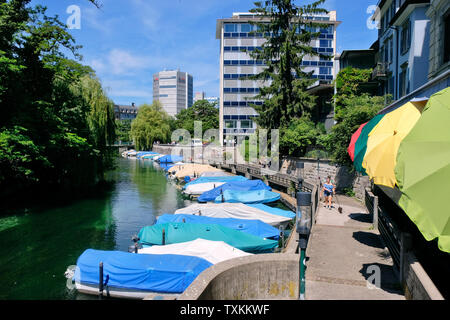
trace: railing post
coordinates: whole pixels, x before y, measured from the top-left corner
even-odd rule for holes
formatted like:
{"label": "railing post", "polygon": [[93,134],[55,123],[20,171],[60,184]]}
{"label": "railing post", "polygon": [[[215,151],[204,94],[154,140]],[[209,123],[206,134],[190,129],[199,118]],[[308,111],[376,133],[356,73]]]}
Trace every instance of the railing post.
{"label": "railing post", "polygon": [[400,281],[402,285],[406,282],[406,273],[405,271],[407,263],[407,256],[408,252],[412,249],[412,238],[411,234],[405,232],[401,232],[400,237]]}
{"label": "railing post", "polygon": [[374,230],[378,230],[378,212],[379,214],[378,205],[379,201],[378,196],[374,196],[373,201],[373,226]]}

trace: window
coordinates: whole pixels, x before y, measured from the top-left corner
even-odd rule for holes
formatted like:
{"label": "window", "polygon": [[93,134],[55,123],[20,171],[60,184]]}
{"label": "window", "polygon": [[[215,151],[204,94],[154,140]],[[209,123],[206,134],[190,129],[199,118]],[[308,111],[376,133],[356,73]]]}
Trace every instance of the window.
{"label": "window", "polygon": [[241,32],[251,32],[252,28],[253,27],[249,24],[241,24]]}
{"label": "window", "polygon": [[162,85],[159,87],[163,89],[164,88],[176,88],[176,85]]}
{"label": "window", "polygon": [[236,121],[231,120],[227,120],[226,122],[225,120],[225,128],[230,129],[236,128]]}
{"label": "window", "polygon": [[253,128],[253,125],[251,120],[241,120],[240,123],[240,127],[243,129],[248,129]]}
{"label": "window", "polygon": [[331,73],[331,68],[325,67],[320,67],[319,72],[319,74],[324,75],[330,75]]}
{"label": "window", "polygon": [[389,40],[389,62],[392,63],[393,61],[393,40],[392,36]]}
{"label": "window", "polygon": [[225,24],[225,32],[231,33],[233,32],[237,32],[237,25],[235,24]]}
{"label": "window", "polygon": [[443,63],[446,63],[450,61],[450,10],[449,10],[444,17],[444,38],[443,36],[444,42]]}
{"label": "window", "polygon": [[401,66],[402,71],[401,72],[399,75],[399,81],[400,79],[399,88],[399,97],[397,98],[400,98],[408,94],[409,88],[407,87],[409,87],[408,83],[409,83],[407,76],[408,71],[408,67],[407,64]]}
{"label": "window", "polygon": [[331,41],[329,40],[320,40],[320,47],[323,47],[321,48],[326,47],[324,48],[332,47]]}
{"label": "window", "polygon": [[409,50],[411,41],[411,25],[409,19],[402,27],[401,36],[401,40],[400,38],[401,43],[400,48],[401,46],[401,54],[403,55]]}

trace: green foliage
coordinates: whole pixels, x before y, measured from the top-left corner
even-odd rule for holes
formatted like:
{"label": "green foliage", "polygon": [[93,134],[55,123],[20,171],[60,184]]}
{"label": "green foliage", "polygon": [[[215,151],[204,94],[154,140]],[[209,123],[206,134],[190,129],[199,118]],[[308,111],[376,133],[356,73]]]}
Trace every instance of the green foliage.
{"label": "green foliage", "polygon": [[341,122],[334,126],[330,135],[325,138],[323,142],[327,147],[332,156],[332,158],[336,163],[353,168],[352,162],[348,154],[347,149],[351,141],[351,137],[361,124],[371,120],[384,106],[385,97],[376,96],[372,97],[366,94],[359,96],[353,96],[345,99],[344,102],[346,106],[345,112],[342,113]]}
{"label": "green foliage", "polygon": [[307,88],[317,80],[311,78],[312,73],[304,72],[301,66],[304,56],[319,56],[324,59],[330,59],[330,56],[323,55],[315,52],[310,45],[311,41],[319,37],[320,32],[311,32],[311,27],[321,27],[325,25],[304,18],[315,14],[328,12],[324,9],[318,7],[323,4],[324,0],[315,1],[310,4],[299,6],[295,5],[293,0],[255,1],[255,8],[249,11],[261,14],[265,20],[269,18],[269,22],[253,22],[257,27],[259,32],[263,33],[266,39],[261,49],[249,52],[250,56],[256,60],[262,60],[267,67],[259,74],[248,78],[266,81],[271,79],[270,85],[260,87],[260,93],[255,98],[264,100],[264,105],[254,107],[260,115],[257,119],[259,125],[264,128],[279,128],[289,126],[291,119],[301,117],[310,113],[315,105],[315,97],[307,92]]}
{"label": "green foliage", "polygon": [[125,120],[116,120],[116,133],[117,141],[124,143],[128,143],[132,141],[131,136],[131,126],[132,120],[127,119]]}
{"label": "green foliage", "polygon": [[219,129],[219,110],[215,108],[213,104],[205,100],[199,100],[191,107],[183,110],[177,115],[173,125],[175,129],[184,129],[189,131],[192,137],[194,137],[194,121],[202,121],[202,136],[207,130],[212,129]]}
{"label": "green foliage", "polygon": [[79,48],[64,24],[55,17],[47,17],[43,6],[28,7],[29,0],[12,0],[0,2],[0,105],[2,113],[0,120],[0,189],[8,191],[26,189],[32,191],[62,187],[69,189],[84,188],[95,184],[112,165],[111,150],[107,147],[115,138],[114,112],[112,103],[107,97],[92,69],[66,57],[64,52],[71,52],[75,58],[81,58],[77,52]]}
{"label": "green foliage", "polygon": [[170,117],[163,109],[159,101],[155,101],[152,105],[145,104],[139,107],[137,118],[131,123],[131,136],[133,139],[137,150],[151,150],[154,142],[159,141],[165,143],[169,142],[171,135]]}
{"label": "green foliage", "polygon": [[366,83],[370,80],[372,69],[358,69],[350,67],[341,70],[338,74],[335,81],[336,83],[337,93],[334,97],[336,102],[336,111],[335,120],[341,123],[343,115],[347,106],[346,102],[350,98],[355,96],[359,96],[365,92],[364,88],[361,86]]}
{"label": "green foliage", "polygon": [[301,157],[305,156],[308,147],[318,145],[320,141],[320,137],[326,133],[324,127],[314,124],[314,122],[305,117],[293,119],[288,127],[282,128],[280,132],[280,153],[291,156]]}

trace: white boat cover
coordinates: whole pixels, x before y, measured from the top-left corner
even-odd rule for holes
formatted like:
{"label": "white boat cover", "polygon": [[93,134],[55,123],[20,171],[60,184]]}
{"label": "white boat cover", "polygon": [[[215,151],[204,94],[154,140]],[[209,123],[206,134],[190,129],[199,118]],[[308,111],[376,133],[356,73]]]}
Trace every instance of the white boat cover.
{"label": "white boat cover", "polygon": [[138,254],[162,254],[166,255],[169,254],[200,257],[213,264],[240,257],[252,255],[252,254],[242,251],[221,241],[213,241],[202,239],[195,239],[197,240],[181,243],[173,244],[162,246],[154,246],[145,248],[138,250]]}
{"label": "white boat cover", "polygon": [[209,191],[226,183],[227,182],[210,182],[206,183],[200,183],[187,186],[183,193],[185,193],[189,195],[200,195],[204,193],[205,192]]}
{"label": "white boat cover", "polygon": [[292,218],[275,215],[253,207],[251,207],[241,203],[223,203],[215,204],[209,203],[207,204],[193,204],[185,208],[180,209],[175,212],[175,214],[192,214],[217,218],[231,218],[249,220],[259,220],[275,227],[277,227],[282,224],[285,225],[292,220]]}
{"label": "white boat cover", "polygon": [[199,176],[202,177],[215,177],[226,176],[230,176],[233,174],[229,173],[228,173],[222,170],[218,171],[212,171],[204,172]]}

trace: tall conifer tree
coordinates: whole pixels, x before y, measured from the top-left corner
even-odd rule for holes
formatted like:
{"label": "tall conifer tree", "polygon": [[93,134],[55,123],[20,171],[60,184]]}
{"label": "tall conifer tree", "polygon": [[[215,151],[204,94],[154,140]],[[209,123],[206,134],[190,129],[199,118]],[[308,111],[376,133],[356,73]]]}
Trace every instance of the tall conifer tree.
{"label": "tall conifer tree", "polygon": [[265,101],[262,106],[253,106],[259,114],[257,121],[261,127],[274,129],[282,127],[287,127],[293,118],[298,118],[308,114],[315,104],[315,97],[306,91],[316,80],[311,77],[312,73],[304,72],[302,66],[302,60],[307,56],[318,56],[325,60],[332,57],[316,52],[311,45],[311,41],[319,38],[320,29],[329,25],[312,20],[311,16],[319,14],[325,14],[329,12],[320,7],[326,0],[320,0],[299,6],[295,4],[295,0],[267,0],[254,2],[255,8],[249,11],[262,16],[256,22],[250,22],[258,28],[252,33],[261,33],[266,40],[261,49],[248,52],[253,59],[263,61],[266,66],[262,72],[248,79],[261,80],[265,82],[256,98]]}

